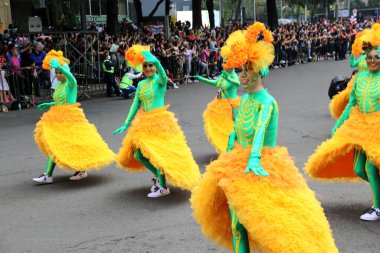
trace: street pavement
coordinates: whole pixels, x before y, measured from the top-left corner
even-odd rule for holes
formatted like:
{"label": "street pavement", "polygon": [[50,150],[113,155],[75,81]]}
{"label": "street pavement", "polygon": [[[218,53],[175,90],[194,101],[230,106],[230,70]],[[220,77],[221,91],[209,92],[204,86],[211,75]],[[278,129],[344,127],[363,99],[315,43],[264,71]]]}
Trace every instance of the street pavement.
{"label": "street pavement", "polygon": [[[73,182],[68,180],[69,174],[59,169],[54,171],[54,184],[38,186],[31,180],[43,172],[46,159],[39,151],[33,139],[33,130],[43,112],[35,109],[0,113],[0,252],[6,253],[29,252],[140,252],[144,253],[163,252],[227,252],[203,236],[199,226],[193,218],[189,201],[190,193],[171,186],[173,194],[157,199],[148,199],[146,196],[150,188],[152,175],[148,172],[133,174],[120,169],[113,164],[99,171],[91,171],[88,178],[81,181]],[[265,80],[265,85],[277,100],[280,111],[278,144],[287,146],[301,172],[308,157],[321,142],[327,138],[335,122],[329,116],[327,91],[332,78],[338,74],[350,75],[351,71],[348,60],[339,62],[329,61],[292,66],[288,68],[273,70]],[[362,222],[359,218],[363,211],[371,206],[371,193],[368,185],[364,183],[321,183],[308,180],[309,186],[313,189],[324,208],[340,252],[358,252],[365,253],[380,252],[380,222]],[[204,135],[202,114],[206,106],[214,97],[217,92],[214,88],[201,83],[184,84],[178,89],[168,90],[165,101],[171,105],[170,110],[175,113],[202,172],[206,164],[218,157]],[[96,125],[99,132],[116,153],[120,147],[124,134],[113,136],[111,132],[123,124],[132,101],[116,97],[81,101],[88,120]]]}

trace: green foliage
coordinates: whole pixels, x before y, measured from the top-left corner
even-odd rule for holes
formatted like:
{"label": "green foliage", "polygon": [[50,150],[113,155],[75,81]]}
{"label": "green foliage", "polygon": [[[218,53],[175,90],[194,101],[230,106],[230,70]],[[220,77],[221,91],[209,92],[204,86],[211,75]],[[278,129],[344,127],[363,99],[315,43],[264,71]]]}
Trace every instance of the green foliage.
{"label": "green foliage", "polygon": [[69,27],[73,27],[75,24],[75,17],[79,15],[80,3],[80,1],[74,0],[50,0],[51,6],[50,12],[52,25],[58,28]]}

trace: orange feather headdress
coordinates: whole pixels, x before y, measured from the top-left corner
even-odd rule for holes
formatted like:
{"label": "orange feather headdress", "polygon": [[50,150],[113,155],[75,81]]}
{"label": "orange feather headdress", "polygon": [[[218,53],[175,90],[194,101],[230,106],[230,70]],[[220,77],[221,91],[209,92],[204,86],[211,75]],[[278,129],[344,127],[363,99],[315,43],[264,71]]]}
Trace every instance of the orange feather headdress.
{"label": "orange feather headdress", "polygon": [[150,51],[150,47],[149,46],[145,46],[138,44],[136,44],[131,47],[125,52],[125,58],[127,62],[127,66],[131,67],[137,71],[137,72],[141,72],[142,69],[142,65],[145,60],[145,59],[142,53],[144,51]]}
{"label": "orange feather headdress", "polygon": [[245,30],[239,30],[232,33],[229,36],[224,47],[221,50],[222,57],[226,60],[223,66],[225,69],[230,68],[238,68],[249,61],[256,72],[257,72],[266,68],[274,61],[274,48],[272,44],[273,39],[271,31],[266,29],[264,23],[256,22],[251,25]]}
{"label": "orange feather headdress", "polygon": [[68,66],[70,64],[70,60],[64,57],[62,51],[50,50],[45,57],[42,65],[43,69],[50,70],[50,60],[52,59],[56,59],[59,63],[62,67],[63,66],[65,62]]}
{"label": "orange feather headdress", "polygon": [[377,23],[373,25],[371,29],[366,29],[356,35],[354,43],[352,46],[352,53],[356,56],[360,56],[358,55],[362,54],[369,49],[379,47],[380,45],[380,23]]}

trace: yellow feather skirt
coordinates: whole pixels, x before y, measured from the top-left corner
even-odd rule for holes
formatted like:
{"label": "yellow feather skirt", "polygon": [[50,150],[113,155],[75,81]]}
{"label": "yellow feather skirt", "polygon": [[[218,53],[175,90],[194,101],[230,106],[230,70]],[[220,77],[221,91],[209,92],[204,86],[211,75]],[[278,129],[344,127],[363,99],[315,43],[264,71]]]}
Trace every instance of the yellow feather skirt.
{"label": "yellow feather skirt", "polygon": [[332,118],[337,119],[340,117],[348,103],[351,92],[352,91],[356,75],[354,75],[348,83],[346,89],[345,89],[337,94],[331,99],[329,107],[330,111],[330,114]]}
{"label": "yellow feather skirt", "polygon": [[99,169],[113,162],[115,155],[102,138],[97,131],[96,127],[86,119],[83,110],[79,108],[80,104],[78,103],[71,105],[53,106],[42,116],[35,129],[34,137],[37,144],[42,153],[52,158],[59,168],[71,171],[80,171],[94,169]]}
{"label": "yellow feather skirt", "polygon": [[241,224],[245,227],[248,233],[250,248],[261,252],[280,253],[292,253],[296,252],[315,253],[328,253],[339,252],[336,248],[330,227],[323,210],[313,191],[308,188],[305,180],[299,172],[285,147],[263,148],[261,162],[263,168],[271,175],[268,177],[256,176],[252,173],[244,174],[251,149],[235,145],[235,149],[230,152],[221,154],[217,160],[208,165],[200,183],[192,192],[191,201],[194,217],[200,225],[205,236],[213,240],[219,245],[231,250],[233,250],[231,224],[229,206],[235,211]]}
{"label": "yellow feather skirt", "polygon": [[190,190],[200,182],[200,173],[199,168],[194,159],[191,151],[187,144],[185,137],[173,113],[167,110],[168,106],[164,107],[145,112],[141,109],[135,117],[123,141],[122,145],[116,158],[116,161],[119,167],[135,172],[144,170],[144,166],[134,159],[134,152],[138,149],[140,149],[144,157],[148,159],[153,166],[159,169],[164,173],[167,180],[175,186]]}
{"label": "yellow feather skirt", "polygon": [[226,151],[228,143],[228,139],[230,134],[233,129],[234,124],[233,117],[233,107],[239,107],[240,98],[234,99],[220,99],[216,98],[208,104],[203,114],[205,132],[208,139],[218,153],[222,153]]}
{"label": "yellow feather skirt", "polygon": [[380,129],[380,112],[378,112],[367,114],[360,113],[358,107],[353,107],[349,117],[336,131],[333,137],[324,142],[318,147],[313,155],[309,157],[308,161],[305,166],[305,169],[311,178],[322,180],[337,181],[356,181],[361,180],[354,172],[354,153],[355,149],[364,151],[369,159],[378,167],[380,167],[380,137],[379,133]]}

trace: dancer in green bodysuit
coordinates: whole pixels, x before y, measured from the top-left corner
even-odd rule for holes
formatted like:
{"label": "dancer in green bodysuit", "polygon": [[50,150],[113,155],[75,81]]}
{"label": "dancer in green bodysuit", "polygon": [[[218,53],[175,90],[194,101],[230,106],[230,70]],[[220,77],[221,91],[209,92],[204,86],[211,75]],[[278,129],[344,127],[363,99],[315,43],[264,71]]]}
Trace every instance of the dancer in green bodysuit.
{"label": "dancer in green bodysuit", "polygon": [[130,64],[138,69],[141,63],[143,74],[147,78],[139,82],[133,103],[124,124],[113,132],[113,134],[123,133],[130,126],[116,160],[120,167],[133,171],[137,171],[146,168],[152,172],[154,176],[151,191],[147,196],[152,198],[164,196],[170,194],[170,190],[165,183],[167,179],[174,185],[190,190],[197,184],[200,179],[200,174],[199,169],[186,142],[184,135],[177,122],[173,113],[169,112],[164,100],[167,87],[167,78],[164,70],[157,58],[150,53],[148,48],[143,47],[139,45],[136,45],[126,52],[126,57]]}
{"label": "dancer in green bodysuit", "polygon": [[353,54],[360,55],[365,52],[366,65],[369,71],[365,72],[359,72],[355,79],[349,101],[347,105],[332,131],[332,138],[322,143],[311,157],[306,165],[306,170],[312,178],[324,180],[341,181],[351,181],[360,178],[368,182],[371,188],[373,200],[373,205],[360,216],[361,220],[372,221],[380,219],[380,180],[379,176],[380,156],[380,137],[379,133],[380,109],[380,24],[376,24],[370,29],[364,30],[360,37],[357,37],[353,46]]}
{"label": "dancer in green bodysuit", "polygon": [[63,57],[63,52],[52,50],[46,56],[43,63],[43,69],[55,68],[58,83],[53,96],[54,102],[43,103],[38,106],[38,109],[43,110],[50,109],[42,117],[38,123],[35,132],[35,139],[41,151],[48,157],[45,172],[39,177],[33,179],[33,181],[44,184],[53,182],[52,174],[56,165],[67,170],[76,172],[69,180],[79,180],[88,176],[85,170],[93,168],[98,169],[111,163],[114,158],[114,154],[96,131],[96,127],[88,122],[82,110],[77,103],[77,83],[69,68],[67,59]]}
{"label": "dancer in green bodysuit", "polygon": [[229,136],[227,152],[223,153],[207,167],[200,184],[192,192],[191,202],[195,218],[200,225],[204,234],[219,244],[237,253],[246,253],[253,249],[262,252],[338,252],[333,239],[327,220],[319,203],[294,164],[285,147],[277,147],[278,107],[276,101],[264,87],[261,72],[271,64],[274,58],[274,51],[271,32],[267,30],[262,23],[256,22],[245,31],[237,31],[231,34],[226,43],[226,48],[222,51],[226,60],[225,67],[243,68],[239,75],[239,80],[246,92],[241,98],[239,110],[236,117],[233,130]]}

